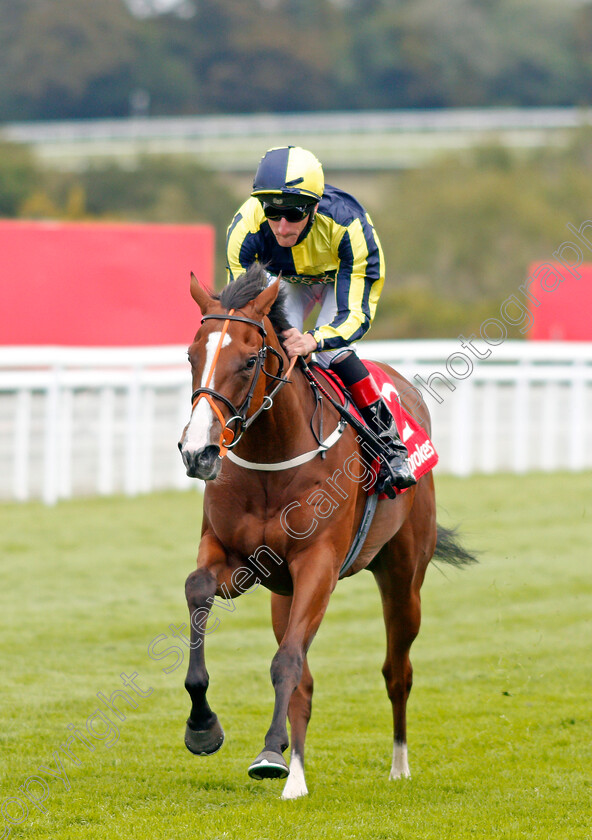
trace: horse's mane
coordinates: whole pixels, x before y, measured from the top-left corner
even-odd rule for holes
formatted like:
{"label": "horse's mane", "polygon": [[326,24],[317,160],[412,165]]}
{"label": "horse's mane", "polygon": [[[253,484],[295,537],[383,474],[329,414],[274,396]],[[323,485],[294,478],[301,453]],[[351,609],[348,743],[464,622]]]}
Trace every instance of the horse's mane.
{"label": "horse's mane", "polygon": [[[226,286],[219,295],[215,296],[226,310],[239,309],[255,298],[261,292],[265,289],[269,281],[267,270],[261,263],[255,262],[241,275]],[[268,317],[280,341],[282,332],[291,326],[285,311],[285,292],[281,287],[278,296],[272,307]]]}

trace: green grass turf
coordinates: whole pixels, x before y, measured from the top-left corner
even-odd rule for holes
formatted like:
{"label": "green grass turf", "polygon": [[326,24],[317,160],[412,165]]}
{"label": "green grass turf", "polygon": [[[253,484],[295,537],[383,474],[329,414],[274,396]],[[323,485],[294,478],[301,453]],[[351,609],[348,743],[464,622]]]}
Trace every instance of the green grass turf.
{"label": "green grass turf", "polygon": [[[408,708],[411,779],[388,782],[392,734],[390,709],[380,672],[385,638],[374,578],[366,572],[339,585],[309,656],[316,681],[313,714],[307,744],[308,797],[287,803],[279,799],[283,782],[253,782],[245,770],[261,748],[273,705],[268,666],[275,649],[269,619],[268,592],[254,591],[235,601],[235,613],[217,611],[221,623],[208,639],[209,698],[227,733],[223,750],[208,758],[193,757],[183,746],[184,723],[189,707],[183,684],[187,659],[174,670],[175,655],[156,662],[148,656],[147,645],[159,635],[171,637],[170,625],[186,621],[183,582],[193,565],[199,535],[200,497],[194,493],[156,495],[132,499],[74,500],[49,509],[36,504],[0,506],[2,557],[0,612],[2,666],[0,804],[14,825],[10,836],[32,838],[157,838],[161,840],[274,840],[278,838],[424,838],[431,840],[474,838],[592,838],[592,720],[590,696],[592,474],[438,478],[439,520],[445,525],[460,523],[464,544],[482,551],[480,565],[464,570],[430,568],[423,591],[423,626],[413,650],[415,685]],[[79,766],[61,754],[68,785],[44,772],[49,791],[41,812],[30,803],[27,817],[18,801],[27,801],[21,788],[43,766],[56,769],[53,753],[69,737],[68,724],[81,728],[100,705],[95,693],[124,688],[119,675],[136,673],[140,689],[153,688],[123,720],[93,752],[78,748]],[[30,794],[41,796],[41,784],[30,781]],[[160,641],[155,650],[162,653],[170,642]]]}

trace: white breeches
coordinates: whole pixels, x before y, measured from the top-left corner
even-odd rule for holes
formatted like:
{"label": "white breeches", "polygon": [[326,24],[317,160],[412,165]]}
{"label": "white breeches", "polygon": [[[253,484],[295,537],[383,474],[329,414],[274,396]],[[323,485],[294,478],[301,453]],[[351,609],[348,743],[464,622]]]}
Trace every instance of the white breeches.
{"label": "white breeches", "polygon": [[[315,328],[331,323],[337,311],[333,283],[297,284],[282,281],[282,286],[286,293],[286,312],[288,319],[293,326],[302,332],[304,323],[316,305],[321,305],[315,323]],[[333,360],[344,353],[351,351],[355,353],[355,348],[351,346],[347,348],[316,352],[315,359],[322,368],[328,368]]]}

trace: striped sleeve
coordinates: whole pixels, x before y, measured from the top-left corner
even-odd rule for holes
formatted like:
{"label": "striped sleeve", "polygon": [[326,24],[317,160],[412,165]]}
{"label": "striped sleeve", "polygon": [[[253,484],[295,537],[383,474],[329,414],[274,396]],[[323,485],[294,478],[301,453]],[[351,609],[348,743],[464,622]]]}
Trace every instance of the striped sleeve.
{"label": "striped sleeve", "polygon": [[337,251],[339,263],[335,286],[337,313],[332,322],[316,329],[313,334],[323,349],[338,349],[358,340],[369,330],[374,317],[378,300],[384,284],[385,267],[381,246],[368,215],[357,217],[346,227],[341,228]]}
{"label": "striped sleeve", "polygon": [[247,269],[259,256],[259,241],[258,232],[260,224],[256,217],[256,212],[259,207],[259,202],[250,198],[238,211],[234,217],[227,231],[226,245],[227,271],[229,281],[235,279]]}

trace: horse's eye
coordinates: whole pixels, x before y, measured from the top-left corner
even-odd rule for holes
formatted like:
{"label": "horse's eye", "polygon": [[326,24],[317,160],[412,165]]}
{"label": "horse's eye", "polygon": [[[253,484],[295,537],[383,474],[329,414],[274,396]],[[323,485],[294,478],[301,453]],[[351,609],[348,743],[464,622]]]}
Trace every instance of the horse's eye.
{"label": "horse's eye", "polygon": [[250,370],[253,369],[256,364],[257,358],[258,357],[252,356],[247,360],[245,365],[246,369]]}

